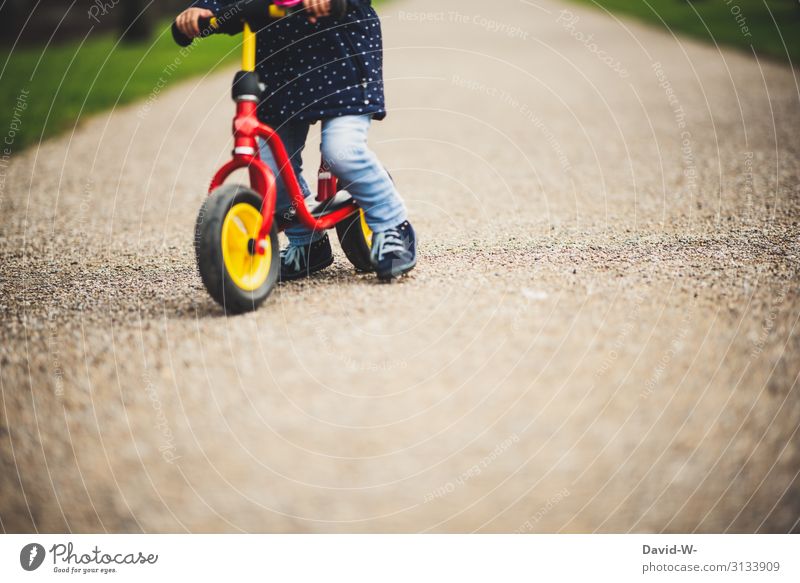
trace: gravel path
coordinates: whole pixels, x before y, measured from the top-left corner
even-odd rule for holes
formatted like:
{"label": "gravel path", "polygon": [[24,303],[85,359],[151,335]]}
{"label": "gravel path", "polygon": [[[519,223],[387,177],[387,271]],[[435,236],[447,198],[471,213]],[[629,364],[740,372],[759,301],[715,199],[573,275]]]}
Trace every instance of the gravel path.
{"label": "gravel path", "polygon": [[354,273],[341,254],[334,267],[309,281],[282,285],[258,313],[227,319],[205,293],[194,268],[192,227],[211,171],[229,155],[229,69],[162,90],[149,107],[139,104],[81,122],[75,132],[24,152],[2,169],[0,263],[0,525],[4,531],[506,531],[683,531],[784,532],[800,528],[799,270],[800,148],[797,70],[736,52],[703,45],[566,3],[504,0],[501,10],[473,0],[399,0],[383,8],[390,117],[373,128],[372,143],[402,188],[421,238],[421,261],[412,278],[388,287]]}

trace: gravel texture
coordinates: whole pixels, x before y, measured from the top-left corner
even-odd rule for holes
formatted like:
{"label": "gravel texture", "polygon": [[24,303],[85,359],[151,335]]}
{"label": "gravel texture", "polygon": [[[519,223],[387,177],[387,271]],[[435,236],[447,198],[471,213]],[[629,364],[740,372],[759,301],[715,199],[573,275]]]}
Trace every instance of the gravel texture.
{"label": "gravel texture", "polygon": [[[79,122],[74,132],[16,155],[3,171],[0,205],[0,526],[5,531],[215,532],[219,531],[786,532],[800,528],[799,282],[800,234],[800,113],[796,70],[746,54],[689,41],[596,11],[546,0],[492,4],[470,0],[401,0],[383,7],[389,118],[375,125],[371,141],[403,191],[421,240],[419,265],[411,277],[389,287],[353,271],[339,251],[334,267],[307,281],[281,285],[257,313],[227,319],[204,291],[194,265],[191,233],[208,178],[230,152],[230,69],[163,89],[148,108],[138,104]],[[307,167],[317,166],[316,146],[308,146]]]}

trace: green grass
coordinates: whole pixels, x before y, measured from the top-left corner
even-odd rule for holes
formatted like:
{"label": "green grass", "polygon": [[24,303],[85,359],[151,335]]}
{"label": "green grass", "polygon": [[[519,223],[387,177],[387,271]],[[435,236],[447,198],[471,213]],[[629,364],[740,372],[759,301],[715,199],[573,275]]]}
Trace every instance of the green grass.
{"label": "green grass", "polygon": [[[0,127],[0,154],[5,149],[15,153],[45,137],[71,129],[80,118],[118,105],[149,97],[156,91],[164,91],[179,80],[211,70],[222,60],[226,63],[238,58],[237,38],[222,35],[195,43],[190,50],[182,55],[178,46],[174,44],[167,28],[170,23],[162,22],[151,42],[135,44],[118,44],[114,35],[91,36],[82,44],[78,42],[46,48],[28,48],[0,54],[0,102],[7,105]],[[19,95],[26,96],[24,109],[19,104]],[[8,145],[8,136],[13,143]]]}
{"label": "green grass", "polygon": [[[661,27],[667,27],[676,33],[681,33],[710,42],[714,39],[717,43],[736,47],[751,53],[753,49],[761,56],[766,56],[786,61],[790,60],[796,65],[800,59],[800,7],[796,0],[729,0],[695,0],[691,2],[684,0],[573,0],[573,1],[605,8],[613,12],[629,15]],[[743,30],[740,26],[746,26],[748,30]]]}

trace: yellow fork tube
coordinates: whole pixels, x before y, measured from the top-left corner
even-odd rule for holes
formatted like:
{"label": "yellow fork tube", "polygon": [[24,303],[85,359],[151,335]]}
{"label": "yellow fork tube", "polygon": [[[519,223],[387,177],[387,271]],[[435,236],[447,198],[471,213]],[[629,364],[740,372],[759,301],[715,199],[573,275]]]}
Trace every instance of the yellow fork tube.
{"label": "yellow fork tube", "polygon": [[243,30],[242,53],[242,65],[241,69],[244,71],[254,71],[256,62],[256,34],[251,29],[248,23],[245,22]]}

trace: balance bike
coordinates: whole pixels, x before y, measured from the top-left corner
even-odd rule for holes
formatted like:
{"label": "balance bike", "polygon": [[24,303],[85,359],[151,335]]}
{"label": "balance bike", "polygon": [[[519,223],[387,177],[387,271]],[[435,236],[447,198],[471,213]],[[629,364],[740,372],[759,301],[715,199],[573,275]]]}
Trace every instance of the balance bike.
{"label": "balance bike", "polygon": [[[278,233],[291,225],[299,224],[316,231],[335,228],[344,253],[357,270],[367,272],[374,270],[370,260],[372,233],[365,220],[364,213],[347,193],[338,189],[337,180],[322,160],[318,177],[317,207],[309,210],[283,143],[275,130],[259,120],[256,112],[263,93],[256,71],[256,30],[301,8],[301,0],[242,0],[226,6],[215,18],[200,18],[201,38],[214,34],[242,34],[242,68],[234,76],[232,94],[237,107],[233,123],[234,148],[231,159],[216,172],[210,183],[209,194],[198,215],[195,232],[195,249],[198,268],[205,287],[211,296],[231,315],[256,310],[267,298],[278,280],[280,269]],[[276,217],[276,178],[271,169],[260,158],[257,138],[263,139],[271,150],[291,200],[291,211]],[[240,168],[247,168],[250,185],[224,184],[229,175]],[[332,17],[341,19],[347,10],[347,0],[332,0]],[[193,41],[181,33],[173,23],[172,34],[178,45],[187,46]]]}

